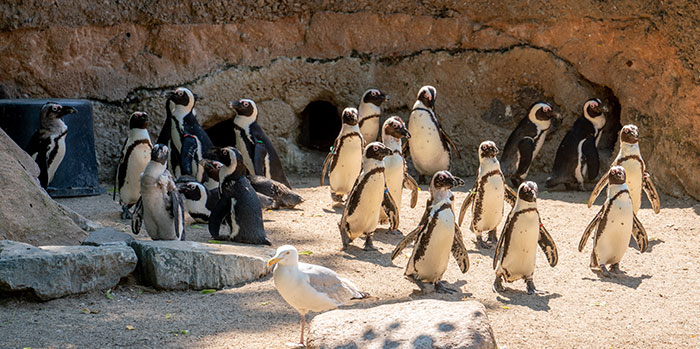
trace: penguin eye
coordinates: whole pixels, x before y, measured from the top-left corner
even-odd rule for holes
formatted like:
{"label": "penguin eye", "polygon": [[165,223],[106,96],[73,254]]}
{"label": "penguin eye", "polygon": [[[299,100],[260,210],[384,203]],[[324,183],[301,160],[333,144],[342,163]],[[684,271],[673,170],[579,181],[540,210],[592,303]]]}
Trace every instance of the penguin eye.
{"label": "penguin eye", "polygon": [[59,109],[59,107],[55,105],[53,106],[52,107],[52,111],[57,112]]}
{"label": "penguin eye", "polygon": [[372,91],[371,94],[373,96],[377,96],[378,94],[378,92],[376,91]]}
{"label": "penguin eye", "polygon": [[373,150],[376,151],[378,150],[378,147],[377,146],[373,146]]}
{"label": "penguin eye", "polygon": [[250,104],[246,101],[245,101],[242,103],[244,107],[248,107],[249,105]]}
{"label": "penguin eye", "polygon": [[179,96],[183,96],[183,91],[179,90],[178,92],[177,90],[177,95]]}

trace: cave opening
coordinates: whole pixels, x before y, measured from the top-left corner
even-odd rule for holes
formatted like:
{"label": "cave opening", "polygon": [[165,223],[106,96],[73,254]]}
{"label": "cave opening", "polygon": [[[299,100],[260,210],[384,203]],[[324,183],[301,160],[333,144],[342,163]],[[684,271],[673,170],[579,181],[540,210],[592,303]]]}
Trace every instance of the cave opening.
{"label": "cave opening", "polygon": [[323,100],[317,100],[309,103],[300,114],[301,122],[299,135],[297,140],[299,145],[303,146],[310,149],[324,151],[329,151],[341,129],[342,124],[338,109],[333,103]]}
{"label": "cave opening", "polygon": [[619,133],[622,127],[621,122],[621,106],[619,100],[610,88],[606,86],[602,86],[599,91],[599,99],[609,106],[610,111],[606,119],[606,124],[603,128],[600,141],[598,145],[599,150],[604,150],[609,152],[613,152],[617,142]]}

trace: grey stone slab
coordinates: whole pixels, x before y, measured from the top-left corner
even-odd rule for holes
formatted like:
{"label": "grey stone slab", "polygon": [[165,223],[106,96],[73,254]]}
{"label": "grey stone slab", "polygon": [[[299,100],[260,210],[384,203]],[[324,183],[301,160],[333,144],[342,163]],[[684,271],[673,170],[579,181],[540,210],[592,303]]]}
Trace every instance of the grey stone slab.
{"label": "grey stone slab", "polygon": [[135,240],[133,236],[116,230],[112,228],[99,228],[91,233],[82,243],[82,245],[87,246],[93,246],[112,245],[117,244],[127,246],[131,244]]}

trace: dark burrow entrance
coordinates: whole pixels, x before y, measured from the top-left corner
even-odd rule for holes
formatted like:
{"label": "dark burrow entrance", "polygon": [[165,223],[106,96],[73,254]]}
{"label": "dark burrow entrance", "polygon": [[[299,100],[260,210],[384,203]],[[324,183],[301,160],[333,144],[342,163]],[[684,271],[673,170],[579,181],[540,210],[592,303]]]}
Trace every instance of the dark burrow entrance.
{"label": "dark burrow entrance", "polygon": [[327,101],[317,100],[309,103],[299,116],[301,119],[300,132],[297,140],[299,145],[315,150],[328,151],[339,133],[342,125],[338,109],[335,105]]}
{"label": "dark burrow entrance", "polygon": [[603,129],[598,147],[601,150],[612,152],[613,151],[618,140],[618,134],[622,127],[620,119],[621,115],[621,106],[619,100],[610,88],[606,86],[598,87],[597,94],[602,102],[610,107],[610,111],[607,117],[606,124]]}

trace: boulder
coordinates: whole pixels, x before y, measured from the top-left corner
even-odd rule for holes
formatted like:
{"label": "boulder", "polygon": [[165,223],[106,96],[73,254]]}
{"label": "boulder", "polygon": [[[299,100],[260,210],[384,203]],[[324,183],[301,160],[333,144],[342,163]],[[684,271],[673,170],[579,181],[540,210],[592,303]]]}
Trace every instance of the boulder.
{"label": "boulder", "polygon": [[361,348],[366,347],[415,348],[497,348],[496,342],[483,305],[477,301],[454,302],[426,299],[385,305],[364,309],[334,310],[315,316],[311,323],[308,344],[308,348]]}
{"label": "boulder", "polygon": [[133,236],[116,230],[112,228],[100,228],[90,233],[90,234],[82,243],[82,245],[87,246],[119,245],[128,246],[135,240]]}
{"label": "boulder", "polygon": [[30,292],[40,299],[45,300],[102,289],[111,288],[118,284],[121,278],[128,276],[136,268],[137,260],[134,250],[127,246],[114,245],[97,247],[87,246],[47,246],[37,247],[16,241],[2,240],[0,244],[0,293],[19,293]]}
{"label": "boulder", "polygon": [[189,241],[163,241],[135,240],[131,244],[139,259],[137,273],[140,282],[158,289],[220,289],[252,281],[264,277],[272,271],[267,266],[267,260],[274,256],[275,250],[266,247],[238,244],[207,244]]}

